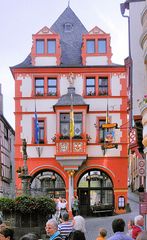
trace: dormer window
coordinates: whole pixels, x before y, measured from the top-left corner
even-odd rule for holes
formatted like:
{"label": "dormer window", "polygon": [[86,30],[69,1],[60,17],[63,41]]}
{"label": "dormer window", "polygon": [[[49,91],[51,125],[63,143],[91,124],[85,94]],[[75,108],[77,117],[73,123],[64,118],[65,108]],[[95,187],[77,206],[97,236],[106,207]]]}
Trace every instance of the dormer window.
{"label": "dormer window", "polygon": [[86,49],[87,53],[95,53],[95,40],[87,40],[86,43]]}
{"label": "dormer window", "polygon": [[48,53],[49,54],[55,54],[56,52],[56,40],[54,39],[49,39],[51,40],[47,40],[47,47],[48,51],[47,49]]}
{"label": "dormer window", "polygon": [[106,53],[106,40],[104,39],[98,39],[98,53]]}
{"label": "dormer window", "polygon": [[36,53],[39,54],[43,54],[44,52],[45,47],[44,40],[36,40]]}
{"label": "dormer window", "polygon": [[70,23],[65,23],[64,28],[64,32],[71,32],[73,27],[74,26]]}

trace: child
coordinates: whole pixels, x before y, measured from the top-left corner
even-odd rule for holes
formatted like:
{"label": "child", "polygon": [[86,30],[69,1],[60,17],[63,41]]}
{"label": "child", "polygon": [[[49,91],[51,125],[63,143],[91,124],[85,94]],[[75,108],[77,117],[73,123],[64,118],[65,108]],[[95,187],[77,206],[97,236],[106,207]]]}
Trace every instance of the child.
{"label": "child", "polygon": [[106,237],[107,233],[106,229],[102,228],[100,228],[99,231],[99,236],[95,239],[98,240],[106,240]]}

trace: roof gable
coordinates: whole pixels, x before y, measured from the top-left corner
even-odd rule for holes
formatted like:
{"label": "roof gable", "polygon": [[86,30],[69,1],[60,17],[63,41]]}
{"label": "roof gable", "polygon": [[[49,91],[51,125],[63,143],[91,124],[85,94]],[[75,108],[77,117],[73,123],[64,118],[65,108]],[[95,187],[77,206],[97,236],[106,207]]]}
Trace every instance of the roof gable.
{"label": "roof gable", "polygon": [[[59,34],[60,34],[61,46],[61,65],[81,65],[81,52],[82,38],[82,34],[88,33],[88,32],[77,16],[75,14],[69,6],[68,6],[55,22],[51,27],[51,30]],[[70,29],[66,29],[67,24],[69,27],[70,25]]]}
{"label": "roof gable", "polygon": [[95,26],[92,30],[89,31],[89,34],[106,34],[104,31],[99,28],[100,27]]}
{"label": "roof gable", "polygon": [[53,34],[55,33],[51,30],[46,26],[44,27],[39,31],[34,35],[48,34]]}

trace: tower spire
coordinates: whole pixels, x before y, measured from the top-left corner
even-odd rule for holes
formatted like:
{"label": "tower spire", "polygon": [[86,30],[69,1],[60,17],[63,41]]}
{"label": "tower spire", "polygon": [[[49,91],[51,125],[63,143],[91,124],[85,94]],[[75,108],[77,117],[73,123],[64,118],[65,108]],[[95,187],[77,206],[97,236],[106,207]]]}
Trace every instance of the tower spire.
{"label": "tower spire", "polygon": [[68,0],[68,7],[70,7],[70,0]]}

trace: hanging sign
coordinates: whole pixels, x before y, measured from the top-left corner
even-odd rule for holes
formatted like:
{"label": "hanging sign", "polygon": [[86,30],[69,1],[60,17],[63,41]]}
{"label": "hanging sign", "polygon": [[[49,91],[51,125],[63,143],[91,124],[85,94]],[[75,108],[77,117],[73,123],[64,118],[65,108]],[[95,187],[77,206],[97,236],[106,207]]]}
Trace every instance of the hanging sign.
{"label": "hanging sign", "polygon": [[115,123],[105,123],[107,124],[102,124],[102,128],[104,132],[104,144],[102,146],[103,149],[106,149],[117,148],[118,144],[114,143],[115,139],[115,133],[114,128],[117,128],[117,124]]}

